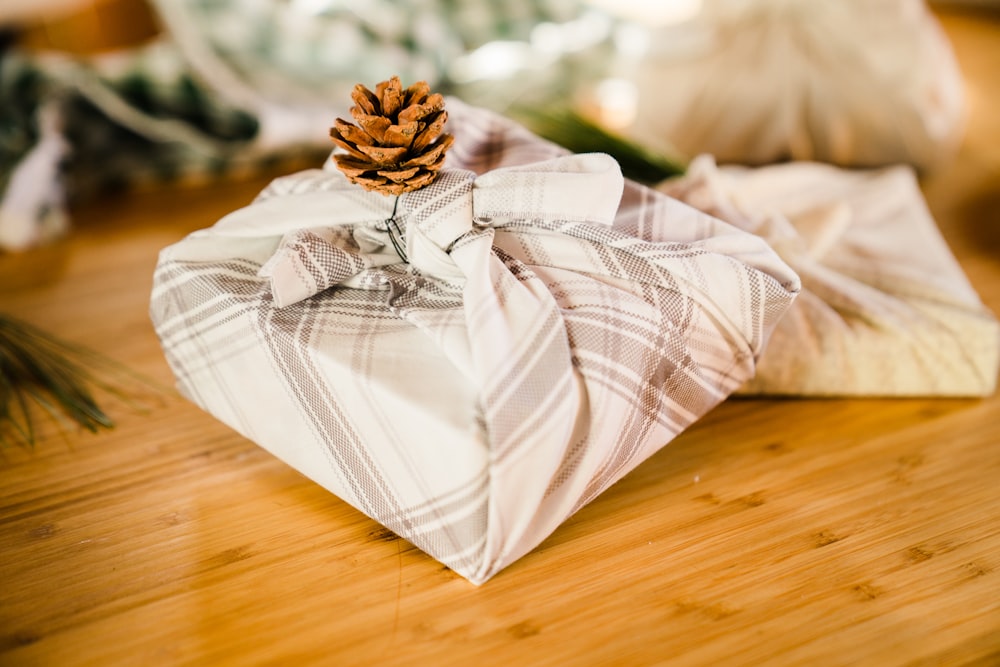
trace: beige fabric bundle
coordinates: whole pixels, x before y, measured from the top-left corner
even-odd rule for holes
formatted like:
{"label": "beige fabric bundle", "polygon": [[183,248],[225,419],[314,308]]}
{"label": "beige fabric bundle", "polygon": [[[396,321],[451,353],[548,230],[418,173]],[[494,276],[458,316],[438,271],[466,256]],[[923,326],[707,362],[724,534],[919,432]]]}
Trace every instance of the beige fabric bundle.
{"label": "beige fabric bundle", "polygon": [[686,155],[713,154],[720,163],[758,165],[788,159],[828,162],[842,166],[864,167],[909,164],[922,169],[934,167],[955,150],[964,126],[964,99],[961,75],[949,42],[922,0],[704,0],[700,13],[685,23],[667,28],[651,37],[651,50],[638,63],[624,62],[622,76],[632,78],[640,87],[639,114],[633,132],[647,141],[667,141]]}
{"label": "beige fabric bundle", "polygon": [[740,392],[747,394],[885,396],[978,396],[991,394],[996,388],[1000,328],[994,316],[985,308],[949,250],[925,204],[912,170],[903,166],[874,171],[850,171],[813,163],[791,163],[761,168],[717,167],[710,156],[695,158],[685,176],[662,184],[659,189],[766,239],[802,278],[803,291],[777,328],[755,376]]}
{"label": "beige fabric bundle", "polygon": [[277,180],[252,203],[163,251],[156,272],[150,314],[181,389],[193,401],[340,497],[474,582],[481,583],[533,548],[567,518],[748,380],[769,334],[798,291],[798,278],[762,240],[652,190],[624,181],[615,161],[603,154],[569,155],[494,114],[450,102],[448,131],[457,137],[441,177],[431,185],[395,200],[352,185],[334,168],[302,172]]}

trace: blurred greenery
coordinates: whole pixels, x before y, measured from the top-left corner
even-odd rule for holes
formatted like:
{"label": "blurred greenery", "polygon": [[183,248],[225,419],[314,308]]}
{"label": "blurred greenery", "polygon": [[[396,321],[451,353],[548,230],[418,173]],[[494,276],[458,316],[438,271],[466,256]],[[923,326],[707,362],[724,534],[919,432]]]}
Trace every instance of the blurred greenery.
{"label": "blurred greenery", "polygon": [[544,109],[515,107],[508,112],[511,117],[520,122],[537,134],[575,153],[601,152],[609,154],[618,161],[623,173],[626,177],[644,184],[654,184],[667,178],[683,174],[686,167],[683,158],[647,149],[637,142],[613,132],[590,120],[578,112],[566,107],[557,107]]}

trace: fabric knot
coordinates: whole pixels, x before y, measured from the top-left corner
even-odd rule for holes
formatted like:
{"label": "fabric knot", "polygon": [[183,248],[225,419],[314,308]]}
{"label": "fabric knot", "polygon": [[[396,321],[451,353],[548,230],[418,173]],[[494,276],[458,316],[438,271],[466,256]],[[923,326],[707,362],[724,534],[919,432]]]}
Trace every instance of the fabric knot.
{"label": "fabric knot", "polygon": [[[257,274],[270,280],[275,305],[280,307],[294,303],[336,285],[362,286],[359,274],[405,260],[422,274],[450,282],[467,280],[476,267],[459,265],[451,254],[460,238],[481,235],[492,237],[493,229],[517,223],[526,226],[571,222],[611,226],[618,208],[625,183],[617,162],[608,155],[596,153],[565,156],[520,166],[500,168],[480,175],[466,169],[445,169],[430,186],[400,196],[384,219],[372,220],[372,213],[384,209],[388,200],[381,194],[363,192],[339,180],[330,190],[296,198],[306,206],[300,208],[305,226],[286,232],[274,253]],[[387,219],[405,234],[405,252],[397,253],[390,244]],[[293,205],[283,212],[282,227],[292,227],[297,210]],[[234,222],[255,214],[251,210],[229,216]],[[326,217],[328,227],[315,227],[317,220]]]}
{"label": "fabric knot", "polygon": [[475,172],[464,170],[443,170],[432,185],[401,196],[401,209],[405,211],[407,235],[406,252],[409,263],[421,272],[448,280],[461,279],[462,274],[447,255],[453,243],[473,229],[473,187],[476,177]]}
{"label": "fabric knot", "polygon": [[408,226],[415,226],[425,238],[442,250],[447,250],[455,240],[473,228],[473,185],[477,176],[472,170],[443,170],[432,185],[412,192],[406,193],[401,196],[402,209],[406,211]]}

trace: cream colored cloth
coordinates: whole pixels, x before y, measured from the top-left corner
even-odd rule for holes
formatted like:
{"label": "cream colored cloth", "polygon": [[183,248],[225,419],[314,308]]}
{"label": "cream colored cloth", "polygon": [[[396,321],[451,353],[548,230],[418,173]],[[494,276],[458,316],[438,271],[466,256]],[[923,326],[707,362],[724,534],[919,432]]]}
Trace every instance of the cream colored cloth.
{"label": "cream colored cloth", "polygon": [[275,181],[250,205],[161,252],[150,306],[152,319],[182,391],[209,412],[473,582],[483,582],[533,548],[567,518],[748,380],[769,334],[799,289],[798,278],[761,239],[623,178],[616,162],[606,155],[569,155],[498,116],[450,101],[449,131],[457,137],[441,177],[430,186],[395,199],[364,191],[331,168],[301,172]]}
{"label": "cream colored cloth", "polygon": [[931,169],[954,151],[963,131],[965,110],[962,79],[954,54],[941,28],[922,0],[704,0],[700,13],[690,20],[651,36],[651,51],[638,62],[624,62],[622,75],[636,81],[640,93],[639,115],[632,132],[647,141],[667,141],[686,155],[713,154],[720,163],[759,165],[787,159],[819,161],[854,167],[873,167],[901,163]]}
{"label": "cream colored cloth", "polygon": [[690,166],[686,176],[663,183],[658,189],[765,238],[802,278],[803,291],[777,328],[755,376],[740,392],[750,394],[896,396],[979,396],[991,394],[996,388],[1000,334],[996,318],[985,308],[947,246],[925,204],[912,170],[903,166],[874,171],[850,171],[813,163],[793,163],[761,168],[717,167],[710,156],[700,156]]}

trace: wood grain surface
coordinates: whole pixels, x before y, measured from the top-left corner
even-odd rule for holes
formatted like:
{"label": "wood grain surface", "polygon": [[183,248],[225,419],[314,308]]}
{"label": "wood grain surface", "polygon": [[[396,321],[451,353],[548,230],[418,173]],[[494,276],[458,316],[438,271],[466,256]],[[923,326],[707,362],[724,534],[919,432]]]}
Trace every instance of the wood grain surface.
{"label": "wood grain surface", "polygon": [[[729,400],[568,521],[536,550],[478,589],[169,391],[148,393],[144,410],[110,401],[118,427],[98,435],[60,431],[46,422],[37,448],[0,450],[0,664],[7,665],[757,665],[1000,665],[1000,395],[983,400]],[[97,350],[168,386],[172,381],[146,313],[157,250],[246,203],[268,180],[263,177],[213,187],[142,192],[78,207],[71,237],[45,249],[0,258],[0,308]],[[967,138],[955,163],[924,179],[924,191],[943,232],[988,307],[1000,309],[1000,16],[949,11],[941,15],[969,82],[971,109]]]}

